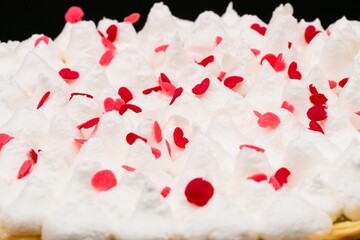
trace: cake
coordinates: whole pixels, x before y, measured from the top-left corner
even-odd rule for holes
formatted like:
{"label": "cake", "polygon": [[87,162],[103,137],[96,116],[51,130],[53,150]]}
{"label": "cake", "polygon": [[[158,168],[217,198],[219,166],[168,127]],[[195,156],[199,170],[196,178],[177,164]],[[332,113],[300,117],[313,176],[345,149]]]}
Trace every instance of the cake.
{"label": "cake", "polygon": [[211,11],[202,12],[194,22],[175,17],[164,3],[158,2],[153,5],[143,28],[137,32],[133,25],[142,15],[133,13],[121,20],[103,18],[97,23],[83,19],[84,13],[80,7],[72,6],[65,14],[66,25],[55,39],[42,34],[35,34],[23,41],[0,42],[0,239],[88,240],[239,239],[251,240],[360,239],[360,23],[343,17],[324,29],[319,19],[310,22],[295,19],[291,4],[279,4],[268,23],[253,15],[239,16],[230,3],[221,17]]}

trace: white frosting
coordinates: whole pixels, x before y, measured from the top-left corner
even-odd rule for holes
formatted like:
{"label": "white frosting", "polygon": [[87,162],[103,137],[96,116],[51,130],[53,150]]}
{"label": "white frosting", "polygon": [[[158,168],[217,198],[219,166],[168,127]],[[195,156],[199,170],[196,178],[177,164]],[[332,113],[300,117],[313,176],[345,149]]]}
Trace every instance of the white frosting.
{"label": "white frosting", "polygon": [[[74,24],[66,23],[62,32],[47,44],[43,40],[35,47],[34,42],[43,35],[35,34],[25,41],[0,43],[0,133],[13,137],[9,142],[0,145],[0,229],[4,229],[4,236],[42,236],[44,240],[109,239],[230,239],[311,239],[325,235],[331,230],[331,224],[342,216],[354,220],[360,220],[360,192],[358,185],[360,178],[360,66],[360,23],[342,18],[330,25],[326,33],[318,19],[311,22],[294,19],[291,4],[278,5],[268,23],[252,15],[239,16],[230,3],[222,17],[211,11],[202,12],[194,22],[175,17],[164,3],[156,3],[152,8],[143,29],[137,33],[131,23],[104,18],[97,24],[91,21],[80,21]],[[310,130],[307,112],[313,105],[310,100],[309,84],[327,97],[327,118],[318,122],[325,134]],[[214,187],[214,193],[205,206],[198,206],[188,201],[184,191],[193,178],[204,178]],[[127,104],[140,107],[142,112],[136,113],[132,107],[120,115],[118,110],[105,111],[104,101],[120,99],[118,92],[119,87],[128,87],[133,97]],[[92,178],[97,171],[111,169],[117,181],[116,187],[101,192],[92,186]],[[101,66],[99,61],[107,49],[98,31],[106,38],[109,25],[116,25],[118,29],[114,43],[113,58],[108,66]],[[175,99],[163,90],[144,94],[144,90],[159,86],[160,74],[165,74],[178,92],[182,87],[183,93]],[[32,149],[39,154],[37,163],[32,166],[28,175],[18,180],[18,173],[25,160],[32,159],[28,152]],[[267,60],[260,61],[267,53],[276,56],[281,53],[286,66],[283,71],[276,71]],[[276,190],[269,182],[283,166],[291,172],[286,182],[278,182],[282,187]],[[260,124],[262,116],[270,111],[281,120],[276,129],[266,128]],[[63,67],[79,72],[79,79],[65,80],[58,74]],[[188,142],[182,149],[172,135],[177,127],[181,128]],[[211,83],[205,93],[196,96],[191,90],[206,78]],[[310,24],[320,31],[309,44],[305,41],[304,31]],[[288,68],[294,60],[302,76],[301,80],[289,79]],[[230,76],[241,76],[244,80],[231,89],[225,86]],[[134,133],[146,139],[129,144],[127,138],[129,133]],[[344,78],[349,78],[346,85],[330,88],[328,80],[338,82]],[[162,131],[162,140],[155,139],[154,126],[156,120]],[[254,22],[267,29],[264,36],[250,27]],[[80,128],[82,124],[98,117],[100,122],[89,128]],[[209,56],[214,56],[214,61],[204,67],[197,63]],[[258,174],[266,175],[266,181],[256,182]],[[40,107],[39,102],[48,90],[50,94]],[[161,45],[168,46],[166,51],[155,52]],[[169,188],[170,192],[164,198],[160,193]],[[285,101],[291,106],[287,109],[281,108]]]}

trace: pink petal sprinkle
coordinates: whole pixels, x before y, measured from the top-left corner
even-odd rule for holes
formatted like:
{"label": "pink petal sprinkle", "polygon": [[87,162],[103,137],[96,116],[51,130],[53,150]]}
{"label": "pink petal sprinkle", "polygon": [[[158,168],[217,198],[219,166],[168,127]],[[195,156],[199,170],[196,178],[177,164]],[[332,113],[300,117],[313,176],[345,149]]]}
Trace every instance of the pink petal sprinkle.
{"label": "pink petal sprinkle", "polygon": [[266,181],[267,179],[267,175],[263,173],[256,173],[258,174],[254,174],[246,178],[249,180],[254,180],[256,182]]}
{"label": "pink petal sprinkle", "polygon": [[172,97],[173,96],[176,89],[176,87],[172,84],[167,76],[163,73],[161,73],[159,79],[159,86],[160,86],[162,91],[167,95]]}
{"label": "pink petal sprinkle", "polygon": [[38,154],[37,153],[34,149],[30,149],[28,154],[31,160],[35,163],[37,163],[38,158]]}
{"label": "pink petal sprinkle", "polygon": [[349,79],[348,77],[344,78],[343,79],[339,81],[338,85],[342,88],[345,86]]}
{"label": "pink petal sprinkle", "polygon": [[131,14],[126,17],[125,17],[123,21],[126,22],[128,22],[132,24],[136,23],[140,18],[141,17],[140,13],[133,13]]}
{"label": "pink petal sprinkle", "polygon": [[48,98],[50,95],[50,91],[47,91],[42,97],[39,102],[37,106],[37,109],[41,108],[42,106]]}
{"label": "pink petal sprinkle", "polygon": [[17,179],[21,179],[28,175],[32,169],[32,168],[34,164],[33,160],[29,159],[27,160],[25,160],[21,166],[18,172]]}
{"label": "pink petal sprinkle", "polygon": [[175,90],[172,98],[169,104],[170,105],[172,105],[178,97],[180,97],[183,92],[183,88],[181,87],[177,88],[175,89],[177,90]]}
{"label": "pink petal sprinkle", "polygon": [[117,185],[117,181],[115,176],[113,172],[111,170],[105,169],[107,170],[102,170],[95,173],[92,178],[91,181],[92,186],[98,191],[106,191],[116,186]]}
{"label": "pink petal sprinkle", "polygon": [[15,138],[10,136],[9,135],[4,133],[0,133],[0,152],[4,145],[5,145],[13,139]]}
{"label": "pink petal sprinkle", "polygon": [[160,143],[161,142],[163,138],[162,137],[162,131],[160,126],[158,122],[156,121],[154,121],[153,128],[154,137],[157,143]]}
{"label": "pink petal sprinkle", "polygon": [[199,96],[200,95],[204,94],[207,90],[208,89],[210,84],[210,79],[208,78],[206,78],[202,80],[202,82],[196,85],[192,88],[192,93]]}
{"label": "pink petal sprinkle", "polygon": [[279,190],[281,187],[280,183],[278,181],[275,177],[276,176],[271,176],[269,179],[269,183],[272,185],[275,190]]}
{"label": "pink petal sprinkle", "polygon": [[237,85],[238,84],[242,82],[243,80],[244,79],[240,76],[231,76],[227,77],[224,81],[224,85],[230,89],[232,89],[236,87]]}
{"label": "pink petal sprinkle", "polygon": [[59,75],[65,80],[74,80],[78,78],[79,78],[79,73],[77,71],[73,71],[69,68],[64,68],[59,71]]}
{"label": "pink petal sprinkle", "polygon": [[114,24],[113,24],[109,26],[106,31],[107,35],[107,39],[111,42],[114,42],[115,41],[117,37],[118,27]]}
{"label": "pink petal sprinkle", "polygon": [[276,129],[281,122],[280,118],[275,114],[271,112],[267,112],[259,115],[259,112],[255,111],[254,112],[257,117],[258,115],[258,120],[257,122],[259,127],[263,128]]}
{"label": "pink petal sprinkle", "polygon": [[179,147],[179,148],[183,148],[184,149],[186,145],[189,141],[185,136],[184,138],[184,133],[182,129],[180,127],[176,127],[174,130],[173,135],[173,137],[175,145]]}
{"label": "pink petal sprinkle", "polygon": [[103,46],[109,50],[114,51],[116,50],[116,49],[115,45],[108,39],[104,37],[102,37],[102,44],[105,45]]}
{"label": "pink petal sprinkle", "polygon": [[290,104],[286,101],[282,101],[284,102],[282,103],[281,108],[285,109],[292,113],[294,112],[294,106]]}
{"label": "pink petal sprinkle", "polygon": [[161,151],[159,149],[152,147],[151,148],[152,154],[154,155],[157,160],[159,157],[161,157]]}
{"label": "pink petal sprinkle", "polygon": [[100,119],[101,118],[98,117],[91,119],[77,126],[77,128],[81,130],[82,129],[84,128],[85,129],[91,128],[92,127],[98,124],[98,123]]}
{"label": "pink petal sprinkle", "polygon": [[162,52],[166,52],[167,49],[169,45],[168,44],[164,44],[162,45],[161,45],[155,48],[154,51],[155,52],[157,53]]}
{"label": "pink petal sprinkle", "polygon": [[269,54],[264,55],[260,62],[260,64],[262,64],[264,60],[268,61],[272,67],[276,72],[278,72],[282,71],[286,69],[286,65],[284,60],[283,57],[282,53],[281,53],[276,56],[273,54],[269,53]]}
{"label": "pink petal sprinkle", "polygon": [[325,120],[327,118],[327,114],[326,110],[327,106],[326,105],[322,105],[318,104],[313,106],[307,111],[307,115],[310,120],[317,121]]}
{"label": "pink petal sprinkle", "polygon": [[255,23],[251,25],[251,29],[255,30],[255,31],[264,36],[266,32],[267,29],[265,28],[267,27],[261,26],[257,23]]}
{"label": "pink petal sprinkle", "polygon": [[332,89],[336,88],[337,84],[337,82],[332,80],[328,80],[329,85],[330,89]]}
{"label": "pink petal sprinkle", "polygon": [[133,96],[130,90],[126,87],[120,87],[118,90],[118,94],[122,99],[125,103],[127,103],[133,99]]}
{"label": "pink petal sprinkle", "polygon": [[161,194],[165,199],[169,193],[170,193],[171,189],[170,187],[166,186],[162,189]]}
{"label": "pink petal sprinkle", "polygon": [[114,57],[113,51],[111,50],[107,50],[101,57],[99,61],[99,64],[102,66],[108,66],[111,62]]}
{"label": "pink petal sprinkle", "polygon": [[172,157],[172,153],[170,144],[169,144],[168,140],[165,140],[166,145],[169,156]]}
{"label": "pink petal sprinkle", "polygon": [[245,148],[251,149],[261,153],[264,153],[265,151],[265,149],[261,148],[260,147],[248,144],[242,144],[244,145],[240,145],[239,149],[240,147],[240,151],[241,150]]}
{"label": "pink petal sprinkle", "polygon": [[115,100],[109,97],[104,100],[104,108],[106,112],[108,112],[114,110],[119,111],[122,105],[126,104],[125,103],[122,99],[119,98],[115,99]]}
{"label": "pink petal sprinkle", "polygon": [[219,77],[217,77],[220,82],[222,82],[224,77],[225,77],[226,73],[227,72],[221,71],[218,76]]}
{"label": "pink petal sprinkle", "polygon": [[93,96],[89,94],[86,93],[74,92],[72,93],[71,94],[69,100],[69,101],[75,96],[84,96],[88,98],[93,99]]}
{"label": "pink petal sprinkle", "polygon": [[147,139],[136,134],[132,132],[131,132],[127,134],[126,139],[127,143],[131,145],[138,139],[139,139],[145,142],[146,143],[147,143]]}
{"label": "pink petal sprinkle", "polygon": [[214,62],[215,59],[213,55],[211,55],[207,57],[202,60],[203,61],[198,62],[198,64],[204,67],[206,67],[209,63]]}
{"label": "pink petal sprinkle", "polygon": [[156,86],[151,88],[150,88],[143,90],[142,94],[143,93],[145,95],[147,95],[153,92],[157,92],[162,90],[161,86]]}
{"label": "pink petal sprinkle", "polygon": [[75,138],[74,141],[79,144],[82,145],[86,142],[88,141],[85,139],[79,139]]}
{"label": "pink petal sprinkle", "polygon": [[49,42],[49,37],[45,36],[42,36],[37,39],[36,40],[34,44],[34,47],[37,47],[40,42],[42,41],[47,45]]}
{"label": "pink petal sprinkle", "polygon": [[315,121],[310,121],[309,123],[309,127],[308,129],[313,131],[317,131],[323,134],[325,134],[324,131],[319,123]]}
{"label": "pink petal sprinkle", "polygon": [[256,57],[261,53],[260,50],[252,48],[250,49],[252,52]]}
{"label": "pink petal sprinkle", "polygon": [[[360,111],[356,111],[358,112],[355,112],[353,113],[359,116],[360,116]],[[0,149],[1,151],[1,147]]]}
{"label": "pink petal sprinkle", "polygon": [[130,166],[126,165],[122,165],[122,168],[129,172],[134,172],[136,169]]}
{"label": "pink petal sprinkle", "polygon": [[221,36],[217,36],[215,40],[216,44],[216,46],[220,44],[223,39]]}
{"label": "pink petal sprinkle", "polygon": [[304,37],[305,37],[305,41],[308,43],[310,43],[313,38],[319,33],[322,32],[317,30],[316,29],[313,25],[309,25],[305,30]]}
{"label": "pink petal sprinkle", "polygon": [[293,63],[292,61],[288,68],[288,75],[290,79],[294,79],[301,80],[302,76],[300,72],[297,69],[297,64],[294,60]]}
{"label": "pink petal sprinkle", "polygon": [[73,24],[78,22],[81,21],[83,16],[84,16],[84,12],[83,11],[80,7],[76,6],[73,6],[69,8],[65,14],[65,18],[66,22],[71,23]]}

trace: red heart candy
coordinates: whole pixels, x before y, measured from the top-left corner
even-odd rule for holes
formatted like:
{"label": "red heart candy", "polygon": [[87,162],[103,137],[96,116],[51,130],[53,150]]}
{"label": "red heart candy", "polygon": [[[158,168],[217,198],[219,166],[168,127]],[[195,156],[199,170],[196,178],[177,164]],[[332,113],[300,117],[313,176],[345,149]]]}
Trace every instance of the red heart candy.
{"label": "red heart candy", "polygon": [[188,201],[189,202],[198,206],[201,207],[207,204],[208,202],[212,197],[214,193],[214,189],[211,183],[206,180],[202,178],[196,178],[192,180],[187,184],[187,185],[184,193]]}
{"label": "red heart candy", "polygon": [[251,29],[255,30],[256,31],[260,34],[264,36],[266,32],[267,28],[266,30],[266,27],[261,26],[257,23],[255,23],[251,25]]}
{"label": "red heart candy", "polygon": [[109,26],[106,31],[107,35],[107,39],[111,42],[114,42],[115,41],[117,36],[118,28],[115,24],[113,24]]}
{"label": "red heart candy", "polygon": [[65,18],[66,22],[72,23],[73,24],[78,22],[81,21],[83,16],[84,16],[84,12],[83,11],[80,7],[76,6],[73,6],[69,8],[65,14]]}
{"label": "red heart candy", "polygon": [[182,129],[179,127],[177,127],[174,129],[173,136],[176,147],[177,145],[180,148],[185,148],[185,146],[189,141],[185,136],[184,138],[184,133]]}
{"label": "red heart candy", "polygon": [[117,185],[117,181],[115,176],[113,172],[110,170],[102,170],[94,174],[91,180],[91,183],[94,188],[99,191],[105,191],[110,189]]}
{"label": "red heart candy", "polygon": [[305,35],[304,33],[305,41],[308,43],[310,43],[313,38],[319,33],[322,31],[316,30],[316,29],[313,25],[309,25],[305,30]]}
{"label": "red heart candy", "polygon": [[79,78],[79,73],[77,71],[73,71],[69,68],[64,68],[59,71],[59,75],[65,80],[74,80],[78,78]]}
{"label": "red heart candy", "polygon": [[114,110],[119,111],[121,107],[121,106],[125,104],[123,100],[119,98],[114,100],[115,99],[113,99],[109,97],[104,100],[104,108],[106,112],[108,112]]}
{"label": "red heart candy", "polygon": [[266,60],[267,60],[275,71],[278,72],[285,70],[286,66],[285,61],[281,58],[283,57],[282,53],[278,54],[278,56],[274,56],[276,55],[269,53],[271,54],[268,54],[264,55],[260,62],[262,64],[263,61]]}
{"label": "red heart candy", "polygon": [[301,80],[302,77],[301,73],[297,70],[297,63],[293,61],[289,66],[288,71],[288,75],[290,79],[294,79]]}
{"label": "red heart candy", "polygon": [[232,89],[236,87],[239,82],[240,84],[243,80],[244,79],[240,76],[229,76],[231,77],[227,77],[224,81],[224,85],[229,88]]}
{"label": "red heart candy", "polygon": [[209,87],[210,83],[210,82],[209,78],[206,78],[202,80],[202,82],[196,85],[192,88],[192,92],[196,95],[200,95],[204,94]]}
{"label": "red heart candy", "polygon": [[136,23],[140,18],[141,17],[140,13],[133,13],[128,16],[124,18],[124,22],[128,22],[132,24]]}

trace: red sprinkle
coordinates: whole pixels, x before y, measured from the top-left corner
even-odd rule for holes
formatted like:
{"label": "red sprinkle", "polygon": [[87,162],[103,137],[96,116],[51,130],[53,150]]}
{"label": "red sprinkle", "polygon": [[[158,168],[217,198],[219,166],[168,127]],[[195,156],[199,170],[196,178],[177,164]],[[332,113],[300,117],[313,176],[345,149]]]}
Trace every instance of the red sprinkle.
{"label": "red sprinkle", "polygon": [[339,81],[338,85],[342,88],[345,86],[349,79],[348,77],[344,78],[343,79]]}
{"label": "red sprinkle", "polygon": [[115,41],[117,37],[118,27],[114,24],[113,24],[109,26],[106,31],[107,35],[107,39],[111,42],[114,42]]}
{"label": "red sprinkle", "polygon": [[203,61],[198,62],[198,64],[204,67],[206,67],[209,63],[214,62],[215,59],[213,55],[211,55],[207,57],[202,60]]}
{"label": "red sprinkle", "polygon": [[117,185],[117,181],[115,176],[113,172],[110,170],[106,170],[108,169],[104,170],[101,170],[94,174],[91,180],[91,183],[94,188],[98,191],[106,191],[116,186]]}
{"label": "red sprinkle", "polygon": [[293,61],[289,66],[288,71],[288,75],[290,79],[295,79],[300,80],[302,79],[302,75],[301,74],[297,69],[297,63]]}
{"label": "red sprinkle", "polygon": [[271,112],[267,112],[263,114],[258,113],[260,112],[254,111],[255,115],[258,116],[258,120],[257,122],[259,127],[264,128],[276,129],[281,122],[280,118],[275,114]]}
{"label": "red sprinkle", "polygon": [[321,132],[319,133],[325,134],[324,131],[319,123],[315,121],[310,121],[309,124],[309,130],[316,131]]}
{"label": "red sprinkle", "polygon": [[133,99],[133,96],[130,90],[126,87],[121,87],[118,89],[118,93],[119,95],[125,103],[127,103]]}
{"label": "red sprinkle", "polygon": [[129,109],[136,113],[138,113],[142,112],[142,109],[139,107],[135,105],[131,104],[124,104],[120,107],[119,112],[120,115],[124,114],[128,109]]}
{"label": "red sprinkle", "polygon": [[227,77],[224,81],[224,85],[229,88],[232,89],[236,87],[237,85],[238,84],[242,82],[243,80],[244,79],[240,76],[229,76],[231,77]]}
{"label": "red sprinkle", "polygon": [[136,134],[132,132],[131,132],[127,134],[126,139],[127,143],[131,145],[138,139],[139,139],[145,142],[146,143],[147,143],[147,139]]}
{"label": "red sprinkle", "polygon": [[242,144],[244,145],[240,145],[239,149],[240,148],[241,151],[243,148],[248,148],[254,150],[258,152],[263,153],[265,152],[265,149],[252,145],[246,144]]}
{"label": "red sprinkle", "polygon": [[165,44],[161,45],[154,49],[155,52],[157,53],[161,52],[165,52],[167,49],[169,45],[168,44]]}
{"label": "red sprinkle", "polygon": [[126,171],[133,172],[136,170],[136,169],[130,166],[126,165],[122,165],[122,168],[126,170]]}
{"label": "red sprinkle", "polygon": [[87,129],[92,127],[98,124],[98,123],[100,119],[101,118],[98,117],[91,119],[77,126],[78,129],[83,129],[81,128]]}
{"label": "red sprinkle", "polygon": [[267,27],[261,26],[257,23],[255,23],[251,25],[251,29],[255,30],[255,31],[264,36],[266,32],[267,29],[265,28]]}
{"label": "red sprinkle", "polygon": [[170,187],[166,186],[162,189],[161,194],[165,199],[169,193],[170,193],[171,189]]}
{"label": "red sprinkle", "polygon": [[336,88],[337,84],[337,82],[332,80],[328,80],[329,85],[330,89],[332,89]]}
{"label": "red sprinkle", "polygon": [[313,38],[319,33],[321,32],[317,30],[316,29],[313,25],[309,25],[305,30],[305,35],[304,33],[305,41],[308,43],[310,43]]}
{"label": "red sprinkle", "polygon": [[217,36],[215,40],[217,46],[218,45],[219,45],[223,39],[221,36]]}
{"label": "red sprinkle", "polygon": [[34,163],[37,163],[38,158],[38,154],[37,153],[34,149],[30,149],[28,155],[29,153],[29,156]]}
{"label": "red sprinkle", "polygon": [[78,22],[81,21],[83,16],[84,16],[84,12],[83,11],[80,7],[76,6],[73,6],[69,8],[65,14],[65,18],[66,22],[72,23],[73,24]]}
{"label": "red sprinkle", "polygon": [[34,164],[33,160],[29,160],[31,159],[24,161],[19,170],[17,177],[17,179],[21,179],[29,174]]}
{"label": "red sprinkle", "polygon": [[166,139],[165,141],[166,145],[169,156],[172,157],[172,153],[170,145],[168,141]]}
{"label": "red sprinkle", "polygon": [[202,82],[196,85],[192,88],[192,93],[196,95],[201,95],[205,93],[209,87],[210,83],[210,82],[209,78],[206,78],[202,80]]}
{"label": "red sprinkle", "polygon": [[257,173],[259,174],[254,174],[246,178],[249,180],[253,180],[257,182],[266,181],[267,179],[267,175],[263,173]]}
{"label": "red sprinkle", "polygon": [[72,70],[68,68],[64,68],[59,71],[59,75],[65,80],[74,80],[78,78],[79,78],[79,73],[76,71],[72,71]]}
{"label": "red sprinkle", "polygon": [[160,80],[163,82],[171,83],[170,79],[167,77],[168,76],[163,73],[160,73]]}
{"label": "red sprinkle", "polygon": [[91,99],[93,99],[93,96],[89,94],[85,93],[73,92],[75,93],[71,93],[71,95],[69,99],[69,101],[75,96],[83,96],[87,97]]}
{"label": "red sprinkle", "polygon": [[189,141],[185,136],[184,138],[184,133],[182,129],[180,127],[176,127],[174,130],[173,134],[173,138],[176,146],[180,147],[178,148],[182,148],[184,149],[186,145]]}
{"label": "red sprinkle", "polygon": [[307,111],[307,115],[310,120],[317,121],[325,120],[327,118],[327,114],[326,110],[327,106],[326,105],[322,105],[318,104],[313,106]]}
{"label": "red sprinkle", "polygon": [[264,60],[268,61],[272,67],[276,72],[278,72],[282,71],[286,69],[286,65],[284,59],[283,61],[283,57],[282,53],[278,54],[278,56],[276,56],[273,54],[269,53],[269,54],[264,55],[260,62],[262,64]]}
{"label": "red sprinkle", "polygon": [[285,109],[292,113],[294,112],[294,106],[290,104],[286,101],[282,101],[284,102],[282,103],[281,108]]}
{"label": "red sprinkle", "polygon": [[160,126],[158,122],[156,121],[154,121],[153,127],[154,137],[157,143],[160,143],[162,140],[162,131]]}
{"label": "red sprinkle", "polygon": [[292,46],[292,42],[288,42],[288,48],[289,50]]}
{"label": "red sprinkle", "polygon": [[169,104],[170,105],[172,105],[178,97],[180,97],[183,92],[183,88],[181,87],[177,88],[176,88],[174,92],[173,96]]}
{"label": "red sprinkle", "polygon": [[325,95],[320,93],[317,93],[310,96],[310,98],[311,103],[315,104],[313,105],[317,105],[320,104],[318,105],[326,104],[328,100]]}
{"label": "red sprinkle", "polygon": [[211,183],[206,180],[202,178],[195,178],[188,183],[184,192],[187,199],[187,201],[200,207],[205,206],[212,197],[214,193],[214,189]]}
{"label": "red sprinkle", "polygon": [[286,183],[288,182],[288,177],[291,173],[287,168],[283,167],[279,169],[278,169],[275,174],[274,176],[280,185],[281,186],[282,186]]}
{"label": "red sprinkle", "polygon": [[318,94],[318,89],[317,91],[316,87],[312,84],[309,85],[309,90],[311,94]]}
{"label": "red sprinkle", "polygon": [[132,24],[136,23],[140,18],[141,17],[140,13],[133,13],[124,18],[124,22],[128,22]]}
{"label": "red sprinkle", "polygon": [[174,93],[176,89],[176,88],[171,82],[167,76],[163,73],[161,73],[159,79],[159,84],[161,88],[162,91],[169,96],[173,97]]}
{"label": "red sprinkle", "polygon": [[101,57],[99,61],[99,64],[102,66],[108,66],[111,62],[114,57],[113,51],[111,50],[107,50]]}
{"label": "red sprinkle", "polygon": [[109,97],[104,100],[104,108],[106,112],[108,112],[114,110],[119,111],[121,107],[122,106],[126,103],[121,99],[119,98],[115,99],[115,100]]}
{"label": "red sprinkle", "polygon": [[155,92],[161,91],[162,90],[161,86],[158,86],[150,88],[143,90],[142,94],[143,93],[145,95],[147,95],[154,91]]}
{"label": "red sprinkle", "polygon": [[116,48],[114,44],[106,38],[104,37],[102,37],[102,44],[105,45],[103,46],[109,50],[114,51],[116,50]]}
{"label": "red sprinkle", "polygon": [[47,91],[42,97],[39,102],[37,106],[37,110],[38,109],[43,105],[50,95],[50,91]]}
{"label": "red sprinkle", "polygon": [[49,42],[49,37],[45,36],[43,36],[39,37],[36,41],[35,40],[34,47],[38,47],[36,46],[42,41],[47,45]]}
{"label": "red sprinkle", "polygon": [[252,52],[256,57],[260,54],[260,50],[252,48],[253,49],[250,49]]}
{"label": "red sprinkle", "polygon": [[152,147],[151,148],[152,154],[154,155],[157,160],[159,157],[161,157],[161,151],[159,149]]}
{"label": "red sprinkle", "polygon": [[281,187],[280,183],[279,183],[275,177],[276,176],[271,176],[269,179],[269,183],[272,184],[272,185],[275,190],[279,190]]}

